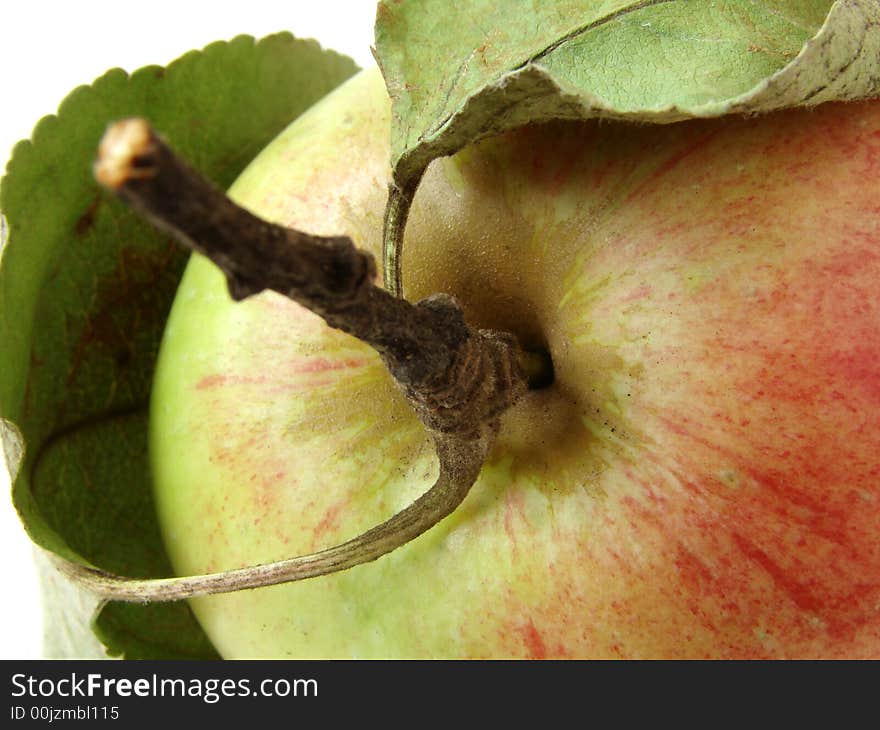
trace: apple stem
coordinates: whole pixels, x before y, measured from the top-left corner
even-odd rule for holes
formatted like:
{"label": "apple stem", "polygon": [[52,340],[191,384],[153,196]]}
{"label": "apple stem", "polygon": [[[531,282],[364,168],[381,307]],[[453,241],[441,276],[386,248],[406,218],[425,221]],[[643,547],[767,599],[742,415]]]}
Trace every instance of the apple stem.
{"label": "apple stem", "polygon": [[[225,273],[231,296],[238,301],[270,288],[319,314],[331,326],[352,335],[375,348],[421,418],[432,431],[477,433],[483,423],[494,418],[526,388],[519,345],[511,334],[475,330],[468,326],[457,302],[446,294],[436,294],[415,304],[394,296],[375,284],[376,268],[371,254],[357,249],[348,237],[318,237],[262,220],[236,204],[178,157],[143,119],[128,119],[111,125],[102,139],[95,167],[96,178],[156,225],[190,249],[208,257]],[[483,367],[488,363],[497,377],[492,377]]]}
{"label": "apple stem", "polygon": [[[58,558],[62,571],[103,597],[133,601],[176,600],[193,595],[233,591],[324,575],[374,560],[417,537],[451,513],[462,501],[477,478],[497,432],[499,416],[525,392],[530,379],[547,373],[547,362],[523,351],[511,333],[470,328],[456,300],[440,293],[413,304],[375,285],[376,267],[371,255],[357,249],[348,237],[321,237],[269,223],[242,209],[179,158],[143,119],[128,119],[111,125],[101,142],[95,167],[96,178],[158,227],[189,248],[208,257],[225,273],[232,298],[240,300],[271,288],[315,312],[329,324],[371,345],[380,355],[394,379],[433,438],[441,469],[436,483],[409,507],[354,539],[317,553],[218,574],[154,580],[132,580]],[[406,203],[396,225],[405,226]]]}

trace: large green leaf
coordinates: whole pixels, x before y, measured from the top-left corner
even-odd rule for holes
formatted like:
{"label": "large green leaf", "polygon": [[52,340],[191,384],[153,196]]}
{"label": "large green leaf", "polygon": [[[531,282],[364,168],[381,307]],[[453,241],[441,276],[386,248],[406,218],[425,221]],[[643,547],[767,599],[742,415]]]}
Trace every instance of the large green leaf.
{"label": "large green leaf", "polygon": [[[13,484],[13,501],[31,538],[45,550],[131,576],[166,576],[172,574],[154,516],[147,456],[147,410],[153,367],[162,330],[186,255],[127,208],[100,191],[90,172],[98,141],[109,121],[127,116],[146,116],[205,176],[226,187],[254,155],[289,122],[357,70],[351,60],[285,33],[256,41],[244,36],[190,53],[165,68],[147,67],[131,75],[113,69],[90,86],[78,88],[63,102],[57,115],[41,119],[31,139],[16,145],[0,193],[7,228],[0,266],[0,431],[10,464],[18,467]],[[105,606],[92,625],[110,654],[142,658],[216,656],[185,603],[163,606]],[[96,642],[76,634],[88,628],[95,606],[49,571],[44,571],[48,652],[80,655]]]}
{"label": "large green leaf", "polygon": [[643,122],[667,122],[732,113],[752,113],[827,101],[869,97],[880,93],[880,4],[875,0],[560,0],[548,3],[536,0],[381,0],[376,25],[376,51],[392,100],[392,161],[394,180],[386,212],[383,260],[386,285],[394,294],[401,294],[401,248],[408,209],[424,169],[435,158],[448,155],[481,138],[521,125],[557,118],[578,119],[601,117]]}
{"label": "large green leaf", "polygon": [[607,117],[656,122],[769,110],[836,99],[852,99],[880,94],[880,4],[875,0],[561,0],[548,3],[537,0],[382,0],[376,20],[376,49],[393,103],[392,163],[401,180],[419,172],[430,160],[452,152],[477,139],[521,124],[555,118]]}

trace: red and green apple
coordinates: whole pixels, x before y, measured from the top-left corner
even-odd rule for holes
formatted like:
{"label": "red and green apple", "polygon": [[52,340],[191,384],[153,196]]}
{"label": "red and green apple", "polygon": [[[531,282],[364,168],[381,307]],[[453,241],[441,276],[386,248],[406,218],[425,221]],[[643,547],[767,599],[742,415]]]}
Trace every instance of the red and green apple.
{"label": "red and green apple", "polygon": [[[503,417],[499,437],[478,481],[459,509],[424,535],[375,562],[303,582],[192,600],[194,610],[214,645],[225,657],[621,657],[644,658],[880,657],[880,101],[867,101],[765,115],[649,126],[590,121],[524,126],[433,162],[418,191],[407,229],[403,265],[405,295],[413,301],[439,291],[455,295],[473,324],[513,331],[525,345],[549,350],[556,375],[549,386],[531,391]],[[152,396],[151,447],[161,528],[179,574],[216,571],[308,553],[345,541],[404,508],[432,484],[438,468],[430,440],[373,351],[273,292],[233,304],[221,273],[205,259],[194,257],[181,284],[165,335]],[[232,188],[231,196],[259,215],[315,234],[346,235],[379,258],[389,175],[389,103],[381,76],[376,69],[359,74],[296,121],[257,158]]]}

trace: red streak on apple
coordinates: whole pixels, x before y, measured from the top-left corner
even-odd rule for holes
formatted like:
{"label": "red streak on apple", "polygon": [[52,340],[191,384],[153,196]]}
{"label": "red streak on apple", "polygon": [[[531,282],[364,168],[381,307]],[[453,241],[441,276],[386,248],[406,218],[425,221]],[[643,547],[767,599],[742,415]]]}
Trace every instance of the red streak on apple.
{"label": "red streak on apple", "polygon": [[343,514],[343,510],[347,507],[349,503],[348,499],[342,499],[329,507],[314,528],[314,535],[316,548],[322,547],[325,535],[334,533],[338,528],[340,519]]}
{"label": "red streak on apple", "polygon": [[547,649],[540,634],[532,621],[530,619],[521,632],[525,644],[528,651],[528,657],[532,659],[546,659],[548,655]]}
{"label": "red streak on apple", "polygon": [[214,374],[201,378],[195,387],[200,390],[209,389],[223,386],[249,384],[262,384],[266,382],[266,377],[260,376],[255,377],[239,375],[228,375]]}
{"label": "red streak on apple", "polygon": [[678,150],[666,159],[642,182],[629,192],[623,204],[629,204],[642,198],[646,191],[664,182],[664,178],[675,170],[682,163],[705,148],[721,130],[710,128],[706,130],[701,130],[702,134],[694,141]]}
{"label": "red streak on apple", "polygon": [[[365,358],[348,358],[337,361],[333,361],[322,358],[312,358],[300,361],[294,361],[290,363],[289,372],[296,374],[307,373],[315,373],[364,367],[369,361]],[[237,385],[262,385],[268,382],[266,376],[225,375],[217,374],[201,377],[196,386],[198,390]],[[332,381],[321,381],[322,385]],[[314,385],[315,380],[309,382]]]}

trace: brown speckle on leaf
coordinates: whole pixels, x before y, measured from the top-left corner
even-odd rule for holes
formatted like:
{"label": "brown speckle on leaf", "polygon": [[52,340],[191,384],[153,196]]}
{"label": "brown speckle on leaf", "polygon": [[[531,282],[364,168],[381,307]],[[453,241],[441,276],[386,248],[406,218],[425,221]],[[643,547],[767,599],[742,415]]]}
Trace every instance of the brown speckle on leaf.
{"label": "brown speckle on leaf", "polygon": [[98,192],[90,204],[77,220],[74,229],[77,236],[81,237],[87,234],[92,228],[99,208],[102,200],[102,195]]}
{"label": "brown speckle on leaf", "polygon": [[66,384],[71,385],[75,382],[81,366],[92,350],[107,354],[113,358],[118,368],[125,368],[131,363],[134,352],[134,335],[155,318],[163,318],[167,313],[161,302],[169,298],[168,293],[173,291],[182,258],[176,246],[169,242],[166,246],[148,254],[132,248],[120,248],[117,270],[98,286],[95,305],[77,341],[72,356]]}

